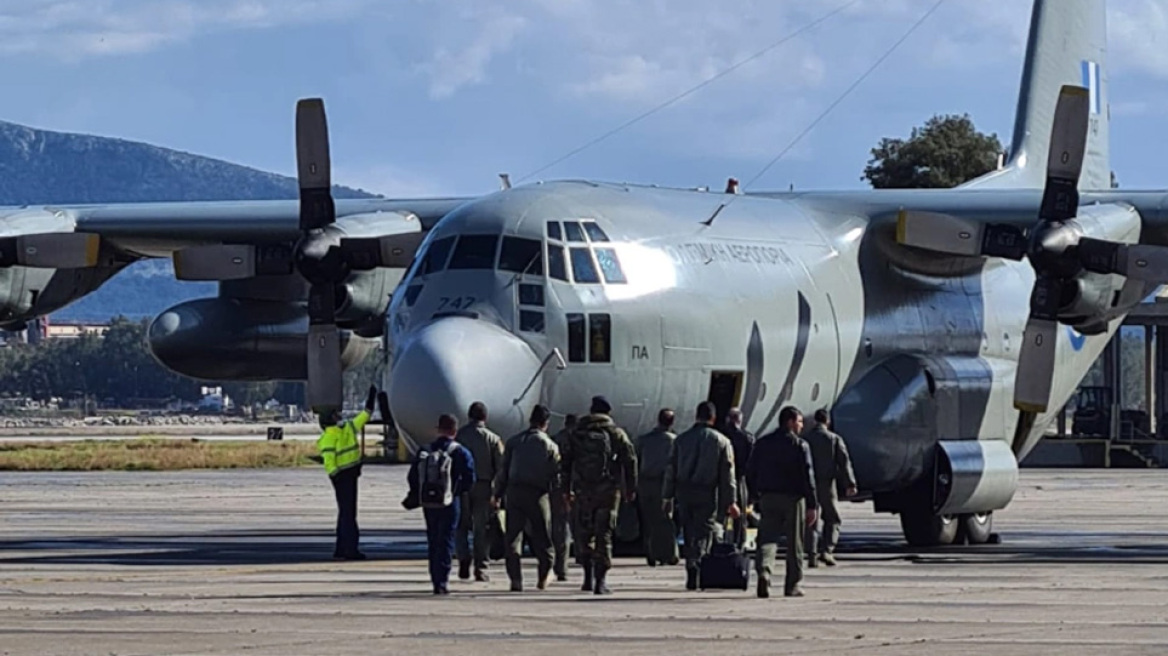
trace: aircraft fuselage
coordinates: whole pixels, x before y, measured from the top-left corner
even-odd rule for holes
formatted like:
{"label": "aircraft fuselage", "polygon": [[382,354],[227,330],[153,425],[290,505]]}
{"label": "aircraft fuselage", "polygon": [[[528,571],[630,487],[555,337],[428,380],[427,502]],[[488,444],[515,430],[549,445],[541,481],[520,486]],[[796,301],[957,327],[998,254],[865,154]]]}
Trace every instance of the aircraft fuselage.
{"label": "aircraft fuselage", "polygon": [[[723,413],[731,404],[742,407],[748,429],[760,434],[775,429],[778,410],[789,403],[808,413],[819,407],[832,408],[837,429],[848,439],[862,488],[875,492],[902,490],[920,480],[938,440],[1011,440],[1017,416],[1010,398],[1034,274],[1028,263],[955,258],[941,259],[895,245],[893,223],[867,207],[812,196],[756,197],[602,184],[565,182],[516,188],[468,204],[446,216],[431,232],[390,306],[394,360],[390,381],[395,417],[413,438],[424,441],[441,411],[461,415],[473,400],[486,401],[495,430],[507,435],[520,431],[532,404],[545,403],[557,415],[586,413],[591,396],[604,393],[614,405],[613,417],[633,435],[650,430],[661,407],[672,407],[686,420],[700,401],[714,399]],[[1061,333],[1053,409],[1063,405],[1107,342],[1106,334],[1084,337],[1068,329]],[[1138,214],[1127,221],[1082,219],[1085,232],[1131,241],[1138,237]],[[500,268],[524,239],[539,243],[539,266]],[[479,237],[480,262],[467,262],[457,243]],[[1054,415],[1048,412],[1035,427],[1031,447]],[[444,261],[429,255],[437,243]]]}

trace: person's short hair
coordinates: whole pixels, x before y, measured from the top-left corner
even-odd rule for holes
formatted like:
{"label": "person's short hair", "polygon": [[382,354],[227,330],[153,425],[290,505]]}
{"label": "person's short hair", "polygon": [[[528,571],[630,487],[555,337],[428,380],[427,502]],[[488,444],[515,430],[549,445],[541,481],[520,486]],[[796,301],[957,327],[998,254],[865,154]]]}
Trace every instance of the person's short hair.
{"label": "person's short hair", "polygon": [[564,423],[565,427],[571,428],[576,426],[578,419],[577,415],[573,414],[567,414],[564,419]]}
{"label": "person's short hair", "polygon": [[814,415],[814,419],[816,423],[821,424],[827,424],[830,420],[830,416],[826,408],[822,408],[815,411]]}
{"label": "person's short hair", "polygon": [[802,416],[802,414],[795,406],[786,406],[780,411],[779,418],[779,422],[780,426],[785,426],[788,422],[796,419]]}
{"label": "person's short hair", "polygon": [[442,414],[438,420],[437,428],[441,431],[450,432],[456,431],[458,427],[458,420],[454,415],[448,414]]}
{"label": "person's short hair", "polygon": [[735,407],[729,410],[726,417],[727,424],[736,424],[740,423],[743,419],[743,413],[739,408]]}
{"label": "person's short hair", "polygon": [[472,421],[486,421],[488,415],[486,405],[480,401],[475,401],[470,406],[468,412],[468,418]]}
{"label": "person's short hair", "polygon": [[658,414],[658,423],[662,426],[667,428],[672,426],[675,421],[675,412],[669,408],[662,408]]}
{"label": "person's short hair", "polygon": [[530,425],[534,427],[542,426],[547,424],[550,418],[551,414],[550,410],[544,405],[535,405],[530,414]]}
{"label": "person's short hair", "polygon": [[716,407],[711,401],[703,401],[697,406],[696,417],[697,421],[706,421],[714,419],[716,415]]}
{"label": "person's short hair", "polygon": [[596,414],[606,414],[612,411],[612,406],[605,397],[601,395],[598,395],[593,397],[591,401],[590,412]]}

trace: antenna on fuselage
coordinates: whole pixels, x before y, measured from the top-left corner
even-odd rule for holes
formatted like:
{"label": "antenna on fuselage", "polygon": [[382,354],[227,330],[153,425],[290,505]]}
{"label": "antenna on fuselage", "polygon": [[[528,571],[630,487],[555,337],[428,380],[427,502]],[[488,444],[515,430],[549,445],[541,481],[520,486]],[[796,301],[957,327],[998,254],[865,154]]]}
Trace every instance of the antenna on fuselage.
{"label": "antenna on fuselage", "polygon": [[512,186],[509,174],[507,173],[500,173],[499,176],[501,184],[501,190],[506,190],[511,189]]}
{"label": "antenna on fuselage", "polygon": [[[724,193],[733,195],[737,195],[741,194],[739,181],[735,177],[730,177],[727,182]],[[729,202],[725,203],[721,203],[708,219],[702,222],[703,225],[710,226],[722,210],[729,205]]]}

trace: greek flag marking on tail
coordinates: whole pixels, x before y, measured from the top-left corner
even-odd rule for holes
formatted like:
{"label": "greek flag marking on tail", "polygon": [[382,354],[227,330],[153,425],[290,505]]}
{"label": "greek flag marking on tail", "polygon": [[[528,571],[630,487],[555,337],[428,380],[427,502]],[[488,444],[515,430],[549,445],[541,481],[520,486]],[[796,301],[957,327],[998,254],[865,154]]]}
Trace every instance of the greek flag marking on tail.
{"label": "greek flag marking on tail", "polygon": [[1081,64],[1082,72],[1082,86],[1088,89],[1090,97],[1090,110],[1091,114],[1099,114],[1101,111],[1101,96],[1100,71],[1098,63],[1093,61],[1083,60]]}

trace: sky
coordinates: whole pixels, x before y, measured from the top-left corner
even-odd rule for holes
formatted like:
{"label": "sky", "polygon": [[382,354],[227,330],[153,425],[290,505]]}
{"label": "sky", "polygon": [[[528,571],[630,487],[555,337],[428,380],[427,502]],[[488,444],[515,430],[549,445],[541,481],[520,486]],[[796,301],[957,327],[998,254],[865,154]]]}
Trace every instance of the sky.
{"label": "sky", "polygon": [[[728,176],[748,181],[828,108],[934,4],[934,0],[580,0],[0,0],[0,119],[50,130],[86,133],[141,141],[285,174],[294,175],[293,115],[297,97],[323,96],[331,130],[334,181],[394,197],[487,193],[498,187],[497,173],[509,172],[514,180],[585,178],[678,186],[723,186]],[[1010,141],[1031,3],[1024,0],[949,0],[750,189],[858,189],[870,149],[883,137],[903,137],[934,114],[969,113],[978,128]],[[1168,188],[1160,151],[1168,136],[1168,0],[1110,0],[1109,13],[1113,167],[1123,188]],[[846,9],[637,124],[528,179],[527,175],[846,5]]]}

